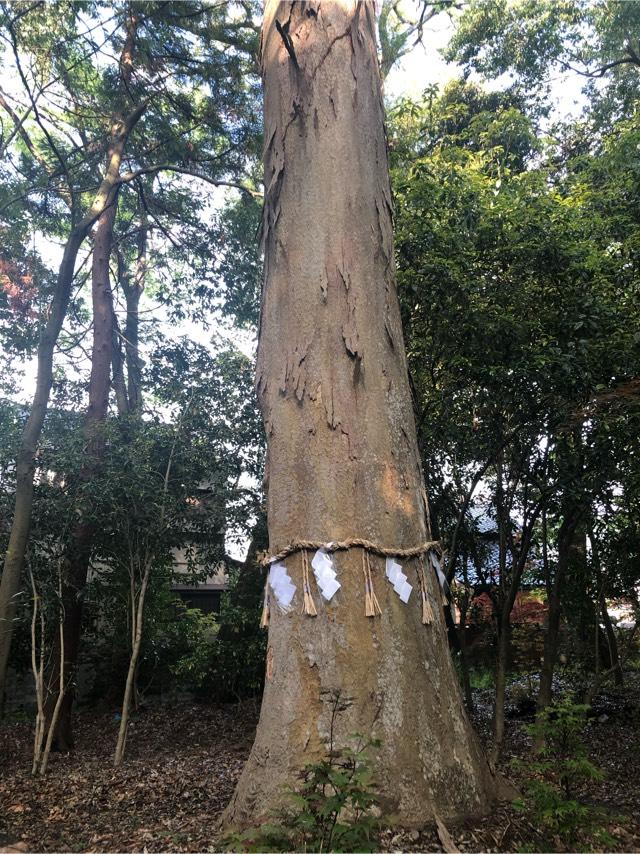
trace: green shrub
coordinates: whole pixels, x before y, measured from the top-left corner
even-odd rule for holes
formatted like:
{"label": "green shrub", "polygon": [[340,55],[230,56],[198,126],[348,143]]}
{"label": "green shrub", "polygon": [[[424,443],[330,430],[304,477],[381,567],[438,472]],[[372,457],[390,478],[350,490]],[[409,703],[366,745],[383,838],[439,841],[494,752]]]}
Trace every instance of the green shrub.
{"label": "green shrub", "polygon": [[351,702],[342,698],[339,692],[334,694],[329,748],[324,758],[305,767],[300,776],[300,785],[295,789],[287,788],[286,797],[290,804],[275,814],[273,822],[227,839],[224,846],[230,851],[279,851],[354,852],[377,850],[376,837],[380,825],[376,810],[377,799],[372,782],[370,751],[380,746],[379,740],[365,739],[360,733],[350,736],[353,746],[337,748],[333,744],[335,719]]}
{"label": "green shrub", "polygon": [[478,690],[487,690],[495,687],[495,674],[492,669],[485,667],[475,667],[470,669],[470,680],[472,688]]}
{"label": "green shrub", "polygon": [[575,704],[567,699],[556,705],[549,707],[539,714],[535,723],[526,729],[542,746],[536,749],[536,758],[530,762],[515,760],[513,765],[530,776],[524,786],[524,796],[515,806],[528,813],[543,832],[559,837],[562,842],[572,848],[579,839],[583,848],[606,846],[613,841],[605,829],[607,815],[603,809],[580,801],[577,796],[580,787],[587,783],[603,780],[603,772],[589,760],[583,737],[588,706]]}
{"label": "green shrub", "polygon": [[178,658],[170,667],[170,671],[180,686],[192,690],[200,689],[208,676],[219,627],[214,614],[205,614],[198,609],[177,605],[177,619],[174,624],[180,629],[180,640],[184,642],[176,646],[180,653]]}
{"label": "green shrub", "polygon": [[221,611],[217,618],[219,629],[215,642],[212,647],[206,674],[198,687],[198,693],[203,699],[214,700],[220,702],[236,702],[243,699],[259,697],[263,690],[267,641],[267,632],[260,628],[260,600],[254,605],[248,606],[243,603],[234,603],[230,594],[223,595]]}

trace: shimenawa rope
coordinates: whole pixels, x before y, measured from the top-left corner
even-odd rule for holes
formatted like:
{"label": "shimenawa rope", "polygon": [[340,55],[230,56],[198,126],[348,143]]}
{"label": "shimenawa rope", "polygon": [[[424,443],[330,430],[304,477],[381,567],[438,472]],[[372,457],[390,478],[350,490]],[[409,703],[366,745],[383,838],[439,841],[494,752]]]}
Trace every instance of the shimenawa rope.
{"label": "shimenawa rope", "polygon": [[275,554],[263,553],[258,563],[264,566],[280,561],[298,551],[315,550],[321,549],[329,553],[341,550],[346,550],[356,547],[363,548],[368,552],[384,557],[397,557],[407,559],[418,557],[432,550],[441,551],[440,540],[428,541],[418,546],[409,548],[386,548],[366,539],[358,538],[354,538],[346,540],[331,542],[297,540],[293,541]]}
{"label": "shimenawa rope", "polygon": [[[396,557],[405,559],[420,558],[417,570],[421,590],[422,612],[422,622],[426,625],[433,623],[433,612],[428,591],[423,556],[432,550],[441,552],[440,541],[428,541],[418,546],[404,549],[382,547],[371,541],[359,538],[352,539],[334,542],[327,542],[295,540],[275,554],[263,553],[258,562],[264,567],[283,560],[297,551],[301,551],[303,583],[303,606],[302,613],[312,616],[317,616],[317,611],[311,592],[309,576],[308,550],[321,550],[331,553],[356,547],[362,548],[362,567],[365,589],[365,616],[370,617],[380,616],[382,612],[374,590],[370,559],[370,553],[383,557]],[[265,585],[264,603],[260,626],[265,628],[269,625],[270,611],[269,576]],[[442,591],[443,605],[448,603]]]}

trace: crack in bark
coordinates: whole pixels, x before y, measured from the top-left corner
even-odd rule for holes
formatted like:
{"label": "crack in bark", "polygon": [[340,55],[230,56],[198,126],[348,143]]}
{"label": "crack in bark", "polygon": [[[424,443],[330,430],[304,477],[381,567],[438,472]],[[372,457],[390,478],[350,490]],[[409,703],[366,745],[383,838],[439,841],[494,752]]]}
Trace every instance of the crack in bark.
{"label": "crack in bark", "polygon": [[[353,20],[346,31],[333,38],[327,47],[324,54],[321,58],[311,74],[309,78],[309,82],[313,82],[318,72],[330,54],[335,44],[339,41],[351,35]],[[352,52],[353,50],[353,40],[352,42]]]}

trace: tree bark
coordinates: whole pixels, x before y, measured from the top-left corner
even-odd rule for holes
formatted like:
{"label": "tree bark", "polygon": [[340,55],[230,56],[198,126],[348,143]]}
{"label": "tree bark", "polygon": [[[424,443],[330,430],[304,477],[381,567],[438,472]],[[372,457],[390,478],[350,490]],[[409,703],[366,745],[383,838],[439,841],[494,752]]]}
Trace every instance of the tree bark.
{"label": "tree bark", "polygon": [[[599,545],[594,533],[593,527],[590,527],[588,535],[591,548],[592,560],[596,575],[599,580],[598,591],[598,601],[596,607],[596,637],[600,639],[602,632],[600,625],[600,614],[604,625],[608,658],[604,663],[606,669],[613,668],[615,685],[622,686],[625,682],[620,660],[617,639],[613,625],[608,611],[606,599],[606,574],[603,574]],[[596,657],[596,680],[599,675],[599,666],[604,662],[600,659],[606,657],[602,655],[602,644],[598,643],[601,657]]]}
{"label": "tree bark", "polygon": [[123,417],[127,415],[130,410],[124,373],[124,363],[121,342],[121,336],[116,317],[114,317],[112,344],[112,387],[114,391],[118,416]]}
{"label": "tree bark", "polygon": [[474,710],[473,694],[471,685],[467,638],[467,617],[469,608],[473,595],[473,589],[469,583],[468,572],[468,556],[465,550],[462,565],[464,592],[459,601],[459,611],[460,615],[458,629],[460,661],[462,677],[462,684],[466,708],[471,714]]}
{"label": "tree bark", "polygon": [[152,568],[152,560],[150,556],[145,565],[138,597],[132,601],[132,650],[128,668],[122,707],[121,717],[114,759],[114,767],[118,767],[123,763],[131,707],[136,691],[135,685],[138,662],[142,643],[145,600]]}
{"label": "tree bark", "polygon": [[505,705],[506,683],[511,631],[510,613],[505,613],[504,606],[498,622],[498,633],[496,659],[495,684],[495,701],[493,725],[494,736],[493,759],[496,763],[501,754],[505,730]]}
{"label": "tree bark", "polygon": [[139,413],[142,409],[142,365],[139,349],[139,304],[145,285],[147,261],[148,226],[143,213],[143,219],[138,231],[137,254],[133,281],[127,280],[125,289],[126,309],[125,342],[125,352],[127,368],[128,394],[129,405],[132,412]]}
{"label": "tree bark", "polygon": [[595,665],[593,658],[592,627],[596,621],[598,609],[598,597],[591,594],[590,587],[592,581],[591,568],[587,558],[587,526],[584,517],[575,527],[569,548],[569,560],[566,572],[565,585],[563,596],[566,603],[565,615],[568,626],[571,632],[573,653],[586,673]]}
{"label": "tree bark", "polygon": [[[392,210],[372,2],[266,2],[262,34],[262,66],[265,94],[265,206],[263,228],[265,269],[256,382],[268,440],[268,520],[270,549],[275,551],[293,539],[332,540],[362,536],[388,547],[414,546],[428,538],[427,504],[416,438],[394,275]],[[332,711],[324,693],[339,690],[354,701],[337,721],[336,740],[344,744],[356,730],[382,739],[375,758],[376,782],[385,812],[407,826],[425,824],[434,809],[442,816],[466,815],[487,809],[495,785],[466,716],[448,648],[437,582],[430,571],[426,578],[435,613],[433,625],[422,625],[416,561],[403,564],[414,590],[405,606],[384,578],[384,561],[372,556],[373,582],[383,615],[365,618],[361,549],[338,553],[336,563],[341,588],[329,604],[312,587],[318,617],[301,615],[302,567],[299,552],[285,561],[297,591],[289,612],[271,608],[267,678],[255,744],[223,821],[236,827],[253,823],[282,801],[282,786],[295,783],[297,771],[326,752]]]}

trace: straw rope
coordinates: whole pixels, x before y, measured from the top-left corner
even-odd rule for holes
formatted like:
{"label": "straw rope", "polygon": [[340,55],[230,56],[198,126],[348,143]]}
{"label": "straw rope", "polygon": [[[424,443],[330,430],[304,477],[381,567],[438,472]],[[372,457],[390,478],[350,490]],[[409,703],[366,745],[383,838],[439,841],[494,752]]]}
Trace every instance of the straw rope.
{"label": "straw rope", "polygon": [[428,541],[418,546],[409,548],[386,548],[366,539],[354,538],[346,540],[333,542],[295,540],[274,554],[263,553],[258,562],[264,566],[280,561],[299,551],[314,550],[322,549],[330,553],[341,550],[347,550],[357,547],[382,557],[397,557],[407,559],[418,557],[432,550],[441,551],[440,540]]}

